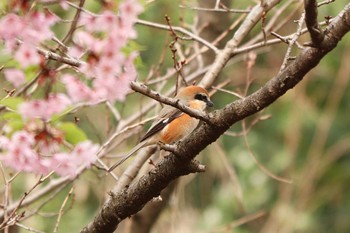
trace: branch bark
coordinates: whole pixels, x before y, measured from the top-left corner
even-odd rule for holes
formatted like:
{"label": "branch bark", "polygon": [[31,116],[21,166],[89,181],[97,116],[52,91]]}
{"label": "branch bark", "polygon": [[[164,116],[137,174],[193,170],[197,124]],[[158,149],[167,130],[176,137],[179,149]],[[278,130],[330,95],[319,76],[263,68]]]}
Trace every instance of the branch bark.
{"label": "branch bark", "polygon": [[192,135],[184,140],[176,144],[176,156],[172,154],[159,162],[152,171],[142,177],[136,182],[130,186],[116,193],[110,193],[110,197],[92,222],[84,228],[81,232],[113,232],[122,220],[136,213],[143,208],[143,206],[153,198],[158,196],[162,190],[172,181],[177,178],[195,171],[199,164],[192,160],[196,155],[208,145],[213,142],[233,124],[261,110],[271,104],[290,89],[297,85],[310,70],[315,67],[326,54],[336,47],[338,43],[344,35],[350,31],[350,3],[344,9],[330,24],[327,28],[324,39],[320,47],[314,48],[312,47],[304,49],[283,71],[273,78],[257,91],[243,99],[241,99],[229,104],[225,107],[210,114],[210,119],[213,124],[208,124],[204,123],[194,131]]}
{"label": "branch bark", "polygon": [[177,99],[171,98],[164,96],[163,96],[156,92],[151,90],[144,85],[136,82],[131,82],[131,88],[135,91],[145,95],[160,102],[174,107],[179,109],[183,112],[186,113],[191,116],[199,119],[210,124],[211,124],[210,119],[207,115],[197,110],[192,109],[183,104]]}
{"label": "branch bark", "polygon": [[311,46],[320,46],[324,39],[324,33],[319,27],[317,19],[318,12],[317,5],[317,1],[315,0],[304,0],[305,16],[305,22],[311,37],[312,42]]}

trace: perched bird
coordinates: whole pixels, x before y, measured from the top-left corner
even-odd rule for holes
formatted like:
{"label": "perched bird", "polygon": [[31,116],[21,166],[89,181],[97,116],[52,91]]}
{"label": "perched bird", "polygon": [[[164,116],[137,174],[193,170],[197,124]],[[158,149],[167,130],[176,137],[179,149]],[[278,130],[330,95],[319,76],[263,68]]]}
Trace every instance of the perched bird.
{"label": "perched bird", "polygon": [[[178,109],[167,105],[161,110],[157,119],[155,120],[150,128],[135,147],[119,161],[108,170],[109,172],[113,170],[140,149],[147,146],[159,143],[160,142],[166,144],[171,144],[189,135],[199,124],[199,120],[190,116]],[[192,85],[184,88],[178,92],[178,94],[174,97],[182,103],[189,107],[203,112],[207,107],[212,107],[213,103],[210,99],[207,91],[201,87]]]}

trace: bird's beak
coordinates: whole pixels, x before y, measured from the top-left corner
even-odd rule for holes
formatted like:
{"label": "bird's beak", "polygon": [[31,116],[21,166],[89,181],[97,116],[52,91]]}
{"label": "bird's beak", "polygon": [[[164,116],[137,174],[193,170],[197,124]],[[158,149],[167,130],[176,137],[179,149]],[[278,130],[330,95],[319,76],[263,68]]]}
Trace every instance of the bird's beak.
{"label": "bird's beak", "polygon": [[207,107],[213,107],[214,105],[214,104],[211,100],[207,100],[206,103]]}

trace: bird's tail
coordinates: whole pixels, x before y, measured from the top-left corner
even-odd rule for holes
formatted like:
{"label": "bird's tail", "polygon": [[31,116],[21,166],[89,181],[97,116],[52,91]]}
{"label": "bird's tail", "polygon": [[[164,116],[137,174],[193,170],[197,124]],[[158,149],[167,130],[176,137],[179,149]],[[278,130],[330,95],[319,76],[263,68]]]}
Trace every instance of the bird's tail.
{"label": "bird's tail", "polygon": [[124,156],[116,163],[109,168],[108,171],[109,172],[110,172],[120,165],[124,162],[135,153],[140,149],[146,145],[147,144],[147,140],[145,141],[143,141],[139,143],[130,151]]}

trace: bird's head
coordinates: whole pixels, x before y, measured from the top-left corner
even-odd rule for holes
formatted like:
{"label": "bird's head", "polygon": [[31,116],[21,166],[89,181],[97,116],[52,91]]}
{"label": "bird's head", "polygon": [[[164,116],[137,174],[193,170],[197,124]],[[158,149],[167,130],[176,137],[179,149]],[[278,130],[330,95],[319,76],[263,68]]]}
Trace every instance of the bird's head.
{"label": "bird's head", "polygon": [[212,107],[214,103],[210,100],[209,93],[205,89],[199,86],[197,86],[191,85],[193,86],[188,86],[184,88],[179,91],[176,97],[177,98],[184,103],[188,105],[193,108],[195,108],[199,110],[203,110],[207,107]]}

